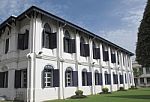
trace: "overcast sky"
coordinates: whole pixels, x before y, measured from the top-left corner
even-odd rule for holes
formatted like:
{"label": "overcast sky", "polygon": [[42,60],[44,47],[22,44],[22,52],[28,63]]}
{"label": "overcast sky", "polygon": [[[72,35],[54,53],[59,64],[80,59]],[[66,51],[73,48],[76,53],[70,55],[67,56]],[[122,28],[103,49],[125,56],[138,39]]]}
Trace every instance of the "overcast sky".
{"label": "overcast sky", "polygon": [[31,6],[34,5],[50,12],[51,13],[61,17],[78,25],[89,30],[98,35],[130,51],[135,52],[135,50],[137,35],[138,28],[143,15],[144,10],[147,0],[0,0],[0,5],[1,3],[0,10],[0,22],[4,21],[7,18],[12,15],[18,15],[25,10]]}

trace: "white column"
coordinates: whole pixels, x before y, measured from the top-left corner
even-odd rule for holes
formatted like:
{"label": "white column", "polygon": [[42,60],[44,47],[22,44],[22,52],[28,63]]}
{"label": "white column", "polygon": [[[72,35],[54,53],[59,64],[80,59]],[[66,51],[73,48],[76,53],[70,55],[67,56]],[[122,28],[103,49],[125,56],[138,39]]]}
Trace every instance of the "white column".
{"label": "white column", "polygon": [[103,79],[104,75],[103,77],[102,67],[103,55],[102,46],[101,42],[99,46],[100,48],[100,58],[99,62],[100,68],[100,73],[102,73],[102,83],[103,81],[102,86],[103,88],[104,84],[104,80]]}
{"label": "white column", "polygon": [[108,54],[109,58],[108,65],[109,70],[108,68],[109,72],[110,75],[111,73],[111,81],[110,90],[112,93],[113,81],[111,68],[110,64],[111,66],[111,50],[109,46],[108,48]]}
{"label": "white column", "polygon": [[89,44],[90,54],[88,64],[89,62],[89,68],[92,74],[92,83],[91,90],[91,94],[94,94],[94,88],[95,84],[94,77],[94,69],[92,64],[93,62],[93,51],[92,47],[93,49],[92,44],[92,39],[89,39]]}
{"label": "white column", "polygon": [[[118,60],[118,54],[116,50],[115,51],[116,59],[115,68],[116,74],[119,75],[118,70],[118,62],[119,58]],[[119,82],[117,85],[117,90],[119,90]],[[118,80],[119,80],[119,79],[118,78]]]}
{"label": "white column", "polygon": [[64,99],[64,85],[63,78],[64,80],[63,73],[64,75],[63,70],[63,60],[62,62],[63,58],[62,60],[63,46],[63,27],[62,29],[61,25],[57,24],[59,25],[58,28],[57,43],[57,66],[59,70],[59,75],[60,73],[59,78],[60,80],[58,94],[58,99]]}

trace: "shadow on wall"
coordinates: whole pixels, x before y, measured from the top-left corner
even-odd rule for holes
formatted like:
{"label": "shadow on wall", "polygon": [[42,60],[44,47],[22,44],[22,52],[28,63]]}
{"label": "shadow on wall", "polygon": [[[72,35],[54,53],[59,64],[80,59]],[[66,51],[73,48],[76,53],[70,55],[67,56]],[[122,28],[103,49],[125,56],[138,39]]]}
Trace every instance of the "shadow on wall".
{"label": "shadow on wall", "polygon": [[120,96],[107,96],[110,97],[120,98],[124,98],[137,99],[148,99],[149,100],[150,99],[150,95],[124,95]]}

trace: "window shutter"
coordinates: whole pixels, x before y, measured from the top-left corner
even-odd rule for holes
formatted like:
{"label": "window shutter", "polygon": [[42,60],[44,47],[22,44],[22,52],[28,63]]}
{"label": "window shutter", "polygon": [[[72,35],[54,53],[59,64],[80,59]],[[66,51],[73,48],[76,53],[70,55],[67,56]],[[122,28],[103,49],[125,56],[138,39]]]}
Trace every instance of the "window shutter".
{"label": "window shutter", "polygon": [[93,59],[96,59],[96,48],[93,48]]}
{"label": "window shutter", "polygon": [[99,73],[99,85],[102,85],[103,84],[102,79],[102,73]]}
{"label": "window shutter", "polygon": [[100,48],[93,48],[93,58],[96,59],[100,59]]}
{"label": "window shutter", "polygon": [[116,76],[115,80],[116,78],[116,84],[118,84],[118,75],[116,73],[115,77]]}
{"label": "window shutter", "polygon": [[92,85],[92,73],[91,72],[87,72],[87,82],[88,80],[87,85],[90,86]]}
{"label": "window shutter", "polygon": [[109,58],[108,51],[103,51],[103,61],[109,61]]}
{"label": "window shutter", "polygon": [[89,44],[84,44],[85,53],[84,51],[85,55],[85,57],[89,56],[90,55],[89,50]]}
{"label": "window shutter", "polygon": [[50,36],[50,49],[54,49],[57,48],[57,33],[56,32],[54,33],[49,34]]}
{"label": "window shutter", "polygon": [[78,84],[78,71],[73,71],[73,81],[72,79],[73,83],[73,86],[76,86],[77,88]]}
{"label": "window shutter", "polygon": [[59,77],[59,69],[54,69],[53,72],[53,87],[59,87],[59,80],[60,82]]}
{"label": "window shutter", "polygon": [[68,44],[67,46],[66,44],[67,38],[65,37],[63,38],[64,44],[63,43],[64,47],[64,52],[68,52],[67,49]]}
{"label": "window shutter", "polygon": [[116,58],[115,54],[111,54],[111,61],[112,63],[116,63]]}
{"label": "window shutter", "polygon": [[108,83],[110,86],[111,82],[111,74],[108,74]]}
{"label": "window shutter", "polygon": [[6,83],[5,88],[8,88],[8,72],[9,71],[5,72],[6,76]]}
{"label": "window shutter", "polygon": [[67,87],[67,71],[65,71],[65,87]]}
{"label": "window shutter", "polygon": [[28,49],[28,44],[29,40],[28,42],[29,36],[29,30],[26,30],[25,34],[24,35],[24,49]]}
{"label": "window shutter", "polygon": [[41,82],[42,80],[41,84],[42,82],[42,88],[45,88],[45,70],[43,70],[42,73],[41,77],[42,76]]}
{"label": "window shutter", "polygon": [[4,72],[0,72],[0,88],[3,88],[4,86]]}
{"label": "window shutter", "polygon": [[80,56],[84,56],[84,44],[82,43],[80,43]]}
{"label": "window shutter", "polygon": [[76,53],[76,44],[75,39],[71,39],[71,53]]}
{"label": "window shutter", "polygon": [[21,88],[21,70],[16,70],[15,73],[15,88]]}
{"label": "window shutter", "polygon": [[5,54],[8,52],[9,48],[9,39],[6,39],[5,46]]}
{"label": "window shutter", "polygon": [[123,84],[123,75],[120,75],[120,84]]}
{"label": "window shutter", "polygon": [[26,35],[22,34],[18,34],[18,49],[20,50],[24,50],[24,36]]}
{"label": "window shutter", "polygon": [[45,47],[45,35],[43,30],[42,35],[42,47]]}

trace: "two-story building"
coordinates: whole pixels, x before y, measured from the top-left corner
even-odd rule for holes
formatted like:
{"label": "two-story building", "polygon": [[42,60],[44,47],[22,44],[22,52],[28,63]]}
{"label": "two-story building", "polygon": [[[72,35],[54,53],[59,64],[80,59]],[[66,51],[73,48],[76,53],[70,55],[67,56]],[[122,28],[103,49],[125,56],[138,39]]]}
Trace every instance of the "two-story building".
{"label": "two-story building", "polygon": [[101,92],[103,87],[107,87],[111,91],[117,91],[119,87],[123,87],[126,89],[130,88],[130,86],[134,85],[134,79],[132,67],[131,57],[133,54],[125,49],[107,40],[96,35],[89,31],[67,21],[52,14],[34,6],[33,6],[15,18],[11,16],[0,25],[0,96],[4,96],[10,100],[22,100],[30,102],[38,102],[47,100],[58,99],[63,99],[74,95],[74,92],[79,89],[83,91],[85,95],[96,94]]}

